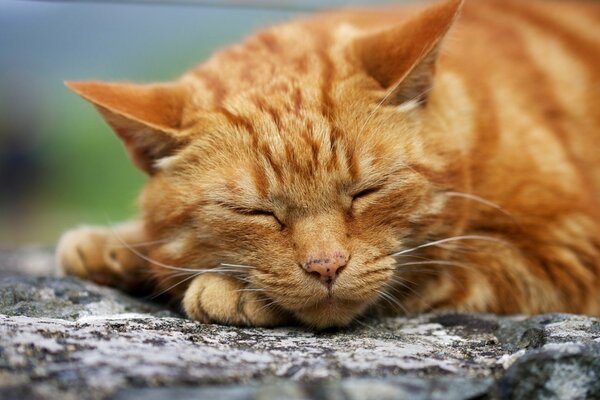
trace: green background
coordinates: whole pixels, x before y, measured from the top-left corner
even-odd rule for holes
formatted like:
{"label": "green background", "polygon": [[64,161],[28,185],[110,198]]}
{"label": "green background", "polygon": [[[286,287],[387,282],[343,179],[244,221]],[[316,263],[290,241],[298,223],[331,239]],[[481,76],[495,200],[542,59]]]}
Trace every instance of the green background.
{"label": "green background", "polygon": [[227,44],[236,42],[257,28],[312,11],[298,11],[295,7],[312,8],[335,6],[346,2],[280,2],[278,8],[252,7],[237,8],[231,7],[201,5],[157,5],[122,3],[5,1],[0,1],[0,169],[0,248],[10,248],[32,245],[52,246],[65,229],[79,224],[106,224],[130,218],[136,214],[135,199],[146,177],[130,164],[119,141],[91,106],[66,89],[62,81],[98,79],[113,81],[125,80],[144,82],[171,80],[208,57],[215,50]]}

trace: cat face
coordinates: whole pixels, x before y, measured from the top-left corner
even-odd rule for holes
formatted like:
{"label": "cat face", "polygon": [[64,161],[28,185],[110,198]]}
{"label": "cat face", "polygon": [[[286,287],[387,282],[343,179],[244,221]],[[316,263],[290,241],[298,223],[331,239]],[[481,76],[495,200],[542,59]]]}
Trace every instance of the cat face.
{"label": "cat face", "polygon": [[[413,116],[392,110],[380,110],[371,116],[374,121],[395,119],[397,123],[388,122],[387,129],[375,129],[369,125],[348,124],[335,128],[321,115],[319,103],[305,105],[299,115],[279,111],[280,127],[271,113],[254,109],[250,102],[243,107],[249,113],[224,120],[222,115],[216,115],[212,126],[204,121],[195,139],[179,154],[162,161],[144,195],[144,207],[147,219],[170,243],[153,255],[176,265],[217,266],[221,263],[246,265],[247,283],[308,324],[319,326],[327,324],[343,325],[394,286],[394,259],[389,255],[400,248],[425,215],[435,209],[432,184],[411,168],[407,155],[412,148],[411,144],[397,138],[396,124],[403,126],[407,138],[416,133],[409,130]],[[248,118],[247,124],[239,124],[239,118]]]}
{"label": "cat face", "polygon": [[[174,84],[144,85],[92,83],[70,84],[71,88],[94,104],[124,141],[133,161],[152,176],[140,200],[149,234],[165,243],[152,250],[150,257],[165,264],[197,268],[214,268],[224,263],[239,266],[241,280],[305,323],[317,327],[344,325],[398,286],[393,253],[426,236],[442,207],[439,184],[426,177],[420,165],[424,155],[434,158],[425,134],[432,124],[425,107],[439,41],[454,18],[459,2],[450,0],[402,25],[374,34],[316,37],[307,48],[297,49],[291,33],[315,35],[311,26],[286,26],[262,33],[240,46],[224,51]],[[415,37],[415,27],[429,26],[428,30]],[[399,61],[389,67],[390,55]],[[347,32],[345,26],[331,32]],[[381,48],[382,42],[393,47]]]}

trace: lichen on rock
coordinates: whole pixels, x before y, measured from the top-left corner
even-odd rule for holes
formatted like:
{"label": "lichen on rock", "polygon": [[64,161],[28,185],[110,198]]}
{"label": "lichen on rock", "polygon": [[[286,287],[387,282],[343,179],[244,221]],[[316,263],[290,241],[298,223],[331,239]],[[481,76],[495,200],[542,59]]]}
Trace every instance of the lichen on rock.
{"label": "lichen on rock", "polygon": [[[600,393],[600,321],[590,317],[561,314],[507,317],[469,314],[437,314],[381,319],[335,331],[317,332],[295,327],[273,329],[241,328],[195,323],[160,305],[78,279],[51,277],[52,256],[45,252],[0,254],[0,398],[85,399],[231,398],[236,399],[370,399],[403,398],[419,399],[516,398],[586,398]],[[34,259],[38,269],[26,265]]]}

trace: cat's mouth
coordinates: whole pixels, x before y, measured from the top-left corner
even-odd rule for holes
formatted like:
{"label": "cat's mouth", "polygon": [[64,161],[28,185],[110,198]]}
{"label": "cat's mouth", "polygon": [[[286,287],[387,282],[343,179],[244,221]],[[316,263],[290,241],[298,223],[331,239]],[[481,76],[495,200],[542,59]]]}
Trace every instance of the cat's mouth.
{"label": "cat's mouth", "polygon": [[345,291],[341,292],[337,291],[334,284],[334,286],[328,289],[326,293],[320,296],[316,296],[310,301],[292,306],[291,308],[293,312],[301,313],[324,312],[342,312],[346,310],[353,310],[364,307],[362,306],[371,302],[363,298],[359,299],[348,295]]}
{"label": "cat's mouth", "polygon": [[333,296],[329,296],[325,299],[308,306],[304,306],[292,311],[300,321],[310,326],[320,329],[345,326],[351,322],[355,318],[366,308],[366,303],[359,301],[348,300]]}
{"label": "cat's mouth", "polygon": [[[275,287],[271,286],[267,296],[273,299],[280,307],[296,316],[300,321],[309,326],[320,328],[343,326],[348,324],[379,299],[383,287],[389,280],[392,270],[389,266],[394,261],[388,258],[380,256],[370,261],[349,265],[346,270],[329,285],[325,285],[309,276],[305,275],[299,275],[299,279],[288,286]],[[373,277],[363,271],[384,271]],[[257,276],[259,280],[265,277]]]}
{"label": "cat's mouth", "polygon": [[315,302],[316,303],[312,306],[316,305],[320,305],[319,304],[326,306],[343,306],[343,305],[355,303],[356,301],[349,300],[341,298],[338,296],[334,295],[332,290],[330,288],[327,295],[323,300]]}

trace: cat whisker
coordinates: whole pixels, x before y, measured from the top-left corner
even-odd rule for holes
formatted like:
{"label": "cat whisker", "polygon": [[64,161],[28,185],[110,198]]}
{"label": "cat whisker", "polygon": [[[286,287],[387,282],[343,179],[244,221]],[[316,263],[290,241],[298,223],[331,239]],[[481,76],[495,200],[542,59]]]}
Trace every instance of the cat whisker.
{"label": "cat whisker", "polygon": [[460,245],[456,243],[450,243],[448,244],[441,244],[437,246],[435,246],[448,251],[452,251],[458,253],[471,253],[477,250],[473,246],[461,245]]}
{"label": "cat whisker", "polygon": [[129,250],[135,255],[146,261],[150,262],[150,263],[161,267],[167,269],[176,271],[189,272],[197,272],[197,269],[186,268],[182,268],[169,265],[160,262],[152,259],[139,251],[124,241],[114,228],[111,226],[109,227],[114,235],[121,244],[123,246]]}
{"label": "cat whisker", "polygon": [[250,266],[234,264],[230,264],[222,263],[221,265],[225,267],[231,267],[237,269],[223,269],[225,268],[217,269],[204,269],[200,270],[197,268],[185,268],[177,267],[160,262],[149,257],[139,251],[131,245],[125,242],[114,228],[110,224],[109,228],[112,232],[117,240],[121,243],[122,246],[130,251],[135,255],[152,264],[166,269],[181,272],[189,272],[193,274],[200,271],[207,272],[226,272],[237,273],[241,272],[236,268],[255,268]]}
{"label": "cat whisker", "polygon": [[[425,265],[439,265],[454,266],[463,268],[471,270],[475,268],[473,267],[462,263],[450,261],[438,261],[432,260],[434,261],[422,261],[410,262],[399,264],[398,263],[396,267],[410,266]],[[404,269],[400,268],[401,272]]]}
{"label": "cat whisker", "polygon": [[266,290],[267,289],[259,288],[241,288],[243,289],[238,289],[234,291],[236,292],[265,292]]}
{"label": "cat whisker", "polygon": [[358,324],[363,328],[365,328],[371,332],[375,332],[376,330],[373,326],[362,321],[361,321],[360,317],[355,319],[354,318],[353,322]]}
{"label": "cat whisker", "polygon": [[361,134],[372,118],[379,109],[384,103],[395,91],[395,87],[392,87],[392,88],[388,90],[384,96],[380,101],[368,115],[363,124],[359,130]]}
{"label": "cat whisker", "polygon": [[512,214],[498,204],[491,201],[480,196],[474,194],[454,191],[449,191],[444,193],[446,196],[453,197],[458,197],[477,202],[479,203],[495,209],[514,220],[516,219]]}
{"label": "cat whisker", "polygon": [[[414,298],[420,301],[423,307],[422,311],[426,311],[431,305],[433,301],[424,301],[424,296],[416,291],[416,290],[410,287],[403,282],[395,281],[395,283],[399,284],[406,289],[407,289],[413,294]],[[406,315],[410,314],[405,310],[405,307],[403,307],[405,313]],[[401,289],[399,288],[393,288],[393,290],[398,291]],[[459,283],[463,289],[464,287],[459,281]],[[414,282],[411,282],[407,280],[404,281],[406,281],[414,284]]]}
{"label": "cat whisker", "polygon": [[296,284],[285,281],[278,280],[278,277],[274,276],[270,274],[262,273],[252,273],[245,279],[249,279],[249,283],[257,284],[260,286],[271,286],[276,285],[282,288],[293,288],[297,286]]}
{"label": "cat whisker", "polygon": [[135,248],[144,247],[160,244],[163,244],[169,242],[169,239],[163,239],[161,240],[149,241],[143,242],[139,242],[132,244],[127,244],[127,246],[123,245],[116,246],[112,245],[110,245],[110,247],[119,248],[124,248],[131,247]]}
{"label": "cat whisker", "polygon": [[400,276],[396,274],[397,275],[392,276],[389,281],[396,283],[398,283],[405,287],[407,286],[406,283],[409,283],[415,285],[416,283],[407,279],[406,277],[402,276]]}
{"label": "cat whisker", "polygon": [[183,279],[178,282],[159,292],[148,298],[152,300],[153,300],[166,293],[170,291],[176,287],[200,275],[201,275],[201,270],[199,273],[193,274]]}
{"label": "cat whisker", "polygon": [[213,268],[203,269],[202,271],[206,272],[223,273],[242,274],[246,273],[246,271],[241,271],[237,269],[227,268],[218,268],[217,267]]}
{"label": "cat whisker", "polygon": [[[167,292],[185,282],[189,280],[197,277],[205,273],[223,273],[228,274],[232,272],[240,272],[240,271],[218,268],[211,268],[213,269],[208,269],[194,270],[197,271],[193,273],[189,272],[174,272],[173,274],[169,275],[167,279],[182,275],[187,277],[183,279],[177,283],[165,289],[152,297],[150,298],[153,299]],[[240,289],[235,291],[264,291],[264,289]]]}
{"label": "cat whisker", "polygon": [[201,273],[215,273],[234,274],[232,275],[239,274],[244,274],[247,272],[231,268],[224,268],[214,267],[216,268],[211,268],[195,269],[194,271]]}
{"label": "cat whisker", "polygon": [[237,280],[238,279],[243,282],[250,283],[255,283],[265,277],[271,277],[271,275],[265,273],[255,272],[255,269],[248,274],[249,275],[243,276],[237,276]]}
{"label": "cat whisker", "polygon": [[446,269],[442,269],[420,268],[413,268],[415,269],[407,268],[402,268],[397,271],[404,273],[417,273],[421,274],[438,275],[445,273]]}
{"label": "cat whisker", "polygon": [[[361,134],[376,113],[383,105],[390,96],[395,93],[396,89],[393,85],[385,94],[383,98],[379,101],[373,109],[367,116],[359,131]],[[404,102],[403,104],[411,104],[416,102],[420,98],[429,92],[433,88],[428,88],[423,91],[417,94],[413,97]],[[394,115],[395,114],[391,114],[385,119],[384,123]],[[413,168],[406,164],[406,167],[417,173]]]}
{"label": "cat whisker", "polygon": [[[445,277],[451,279],[454,283],[459,285],[460,287],[464,289],[464,283],[459,280],[452,274],[447,274],[448,269],[433,269],[429,268],[411,269],[407,269],[403,268],[398,271],[401,272],[405,272],[423,274],[427,274],[435,276],[440,276],[441,274],[445,274]],[[391,280],[392,282],[397,283],[401,285],[410,291],[418,297],[416,298],[422,299],[423,296],[418,294],[416,291],[404,283],[405,282],[411,283],[416,286],[416,283],[409,280],[403,277],[401,278],[404,282],[398,280],[398,276],[394,276]],[[465,265],[460,265],[469,269],[473,269],[475,268]]]}
{"label": "cat whisker", "polygon": [[[401,290],[399,289],[404,289],[408,290],[413,294],[418,297],[421,297],[418,292],[416,292],[414,288],[412,288],[409,284],[416,286],[416,283],[405,278],[397,277],[399,276],[394,276],[389,282],[387,285],[393,292],[398,292]],[[397,285],[401,287],[395,287],[392,285]]]}
{"label": "cat whisker", "polygon": [[428,247],[435,246],[446,243],[455,241],[468,240],[478,240],[494,242],[509,246],[511,245],[505,241],[492,236],[474,235],[461,235],[438,240],[419,245],[414,247],[390,254],[391,257],[396,257],[402,255],[424,248]]}
{"label": "cat whisker", "polygon": [[[407,111],[413,108],[418,105],[418,100],[431,91],[433,87],[430,87],[403,102],[403,104],[396,108],[396,111]],[[376,113],[383,105],[388,98],[396,91],[395,87],[391,87],[368,115],[359,131],[361,134],[372,118]],[[420,175],[420,173],[413,168],[409,164],[402,163],[405,167]],[[397,113],[393,113],[388,115],[383,122],[384,123],[393,117]],[[404,104],[404,108],[402,107]]]}
{"label": "cat whisker", "polygon": [[415,310],[413,305],[412,312],[405,312],[405,315],[408,315],[412,313],[427,312],[431,311],[431,305],[435,302],[432,300],[426,300],[426,299],[423,295],[416,293],[418,292],[413,292],[414,294],[414,299],[416,299],[420,304],[419,311]]}
{"label": "cat whisker", "polygon": [[[413,108],[414,105],[418,105],[418,100],[431,91],[433,87],[430,87],[418,93],[412,97],[404,101],[403,104],[396,108],[397,111],[402,111],[407,110]],[[392,94],[395,93],[396,89],[395,87],[391,87],[386,93],[382,99],[371,112],[368,116],[365,122],[360,130],[361,133],[369,122],[372,117]],[[385,121],[392,117],[390,115]],[[408,104],[408,107],[401,107]]]}
{"label": "cat whisker", "polygon": [[408,314],[408,310],[395,298],[384,290],[378,289],[376,289],[376,291],[380,296],[381,299],[384,300],[392,306],[394,306],[401,309],[405,314]]}
{"label": "cat whisker", "polygon": [[247,265],[235,264],[224,263],[220,263],[221,266],[231,267],[238,268],[250,269],[254,269],[257,267]]}
{"label": "cat whisker", "polygon": [[207,273],[224,274],[231,276],[231,274],[239,273],[240,271],[231,270],[227,269],[215,268],[210,268],[208,269],[199,269],[193,270],[196,272],[191,272],[187,271],[183,272],[177,272],[175,271],[165,276],[164,279],[170,279],[181,276],[190,276],[194,277],[202,275]]}
{"label": "cat whisker", "polygon": [[[271,299],[263,305],[258,311],[260,312],[268,310],[276,307],[279,306],[278,301],[274,299]],[[255,301],[259,301],[258,299]],[[263,299],[259,300],[262,301],[262,300]]]}
{"label": "cat whisker", "polygon": [[165,279],[169,279],[177,277],[184,276],[194,275],[196,273],[188,272],[177,272],[173,271],[175,272],[169,272],[165,273],[164,277]]}
{"label": "cat whisker", "polygon": [[414,255],[412,254],[401,254],[394,257],[408,257],[422,260],[429,261],[435,261],[431,259],[426,257]]}

